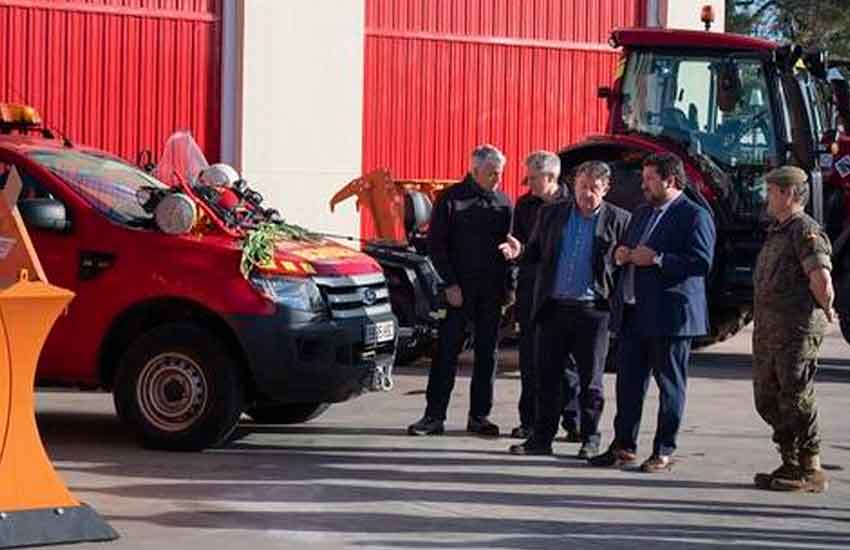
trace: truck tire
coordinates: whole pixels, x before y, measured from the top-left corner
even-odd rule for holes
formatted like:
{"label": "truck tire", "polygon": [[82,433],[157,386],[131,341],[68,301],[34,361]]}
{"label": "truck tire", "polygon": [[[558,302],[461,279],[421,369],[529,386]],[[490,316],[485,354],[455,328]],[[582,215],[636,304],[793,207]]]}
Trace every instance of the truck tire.
{"label": "truck tire", "polygon": [[727,340],[736,334],[748,324],[752,321],[752,309],[748,306],[741,306],[739,307],[727,307],[710,311],[710,333],[704,336],[695,338],[692,345],[693,349],[699,349]]}
{"label": "truck tire", "polygon": [[294,403],[292,404],[260,405],[247,409],[246,414],[252,418],[256,424],[298,424],[307,422],[316,418],[321,415],[330,407],[330,403]]}
{"label": "truck tire", "polygon": [[160,326],[144,334],[132,342],[121,358],[114,386],[114,403],[119,416],[136,430],[143,444],[150,448],[177,451],[199,451],[225,442],[236,426],[243,409],[245,391],[237,363],[214,335],[203,329],[189,324],[175,323]]}

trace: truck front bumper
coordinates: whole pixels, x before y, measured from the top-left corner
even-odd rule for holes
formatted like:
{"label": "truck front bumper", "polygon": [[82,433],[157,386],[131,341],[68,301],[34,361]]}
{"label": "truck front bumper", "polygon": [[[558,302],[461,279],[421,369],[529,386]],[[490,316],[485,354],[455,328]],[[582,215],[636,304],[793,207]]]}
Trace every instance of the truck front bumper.
{"label": "truck front bumper", "polygon": [[[386,314],[372,317],[337,320],[324,319],[305,323],[295,323],[283,313],[270,317],[232,317],[228,320],[234,328],[247,358],[258,400],[271,403],[341,402],[370,391],[388,391],[392,386],[392,368],[394,360],[398,328],[393,314]],[[366,325],[388,321],[393,322],[395,337],[390,342],[366,343]]]}

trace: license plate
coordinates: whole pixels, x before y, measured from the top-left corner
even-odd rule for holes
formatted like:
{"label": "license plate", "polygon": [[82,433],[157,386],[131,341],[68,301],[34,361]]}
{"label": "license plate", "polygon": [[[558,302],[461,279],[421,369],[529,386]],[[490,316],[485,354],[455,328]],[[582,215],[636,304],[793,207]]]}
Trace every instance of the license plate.
{"label": "license plate", "polygon": [[395,337],[395,326],[393,321],[385,321],[383,322],[371,324],[365,326],[365,340],[366,344],[383,343],[381,342],[392,341]]}

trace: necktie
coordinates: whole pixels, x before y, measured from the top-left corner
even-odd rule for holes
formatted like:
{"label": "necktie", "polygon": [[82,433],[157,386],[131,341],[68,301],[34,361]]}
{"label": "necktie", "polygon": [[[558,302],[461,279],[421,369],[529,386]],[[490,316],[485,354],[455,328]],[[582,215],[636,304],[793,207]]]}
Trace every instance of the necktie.
{"label": "necktie", "polygon": [[[630,263],[626,269],[624,283],[624,301],[628,304],[635,304],[634,283],[635,269],[635,265]],[[655,208],[648,220],[643,230],[640,238],[638,242],[639,246],[645,244],[648,240],[656,223],[662,212],[661,209]]]}

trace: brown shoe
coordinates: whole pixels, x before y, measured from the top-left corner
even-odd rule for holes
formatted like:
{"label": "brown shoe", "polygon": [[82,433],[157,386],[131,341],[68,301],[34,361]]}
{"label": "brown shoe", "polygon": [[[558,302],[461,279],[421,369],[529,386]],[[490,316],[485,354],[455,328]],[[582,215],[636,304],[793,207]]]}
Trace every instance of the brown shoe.
{"label": "brown shoe", "polygon": [[769,489],[779,491],[822,493],[828,488],[829,482],[828,477],[821,467],[819,455],[815,454],[801,454],[799,458],[800,464],[797,474],[791,478],[786,479],[782,478],[774,478],[771,482]]}
{"label": "brown shoe", "polygon": [[591,466],[611,468],[620,468],[632,465],[637,461],[637,457],[635,453],[611,447],[604,453],[591,458],[587,461]]}
{"label": "brown shoe", "polygon": [[767,473],[760,472],[755,474],[754,479],[754,484],[761,489],[770,490],[774,479],[781,479],[790,480],[799,478],[800,474],[800,469],[795,457],[793,460],[787,460],[783,456],[783,464],[771,472]]}
{"label": "brown shoe", "polygon": [[670,471],[674,462],[672,456],[668,455],[656,455],[654,454],[641,464],[640,469],[642,472],[649,473],[661,473]]}

